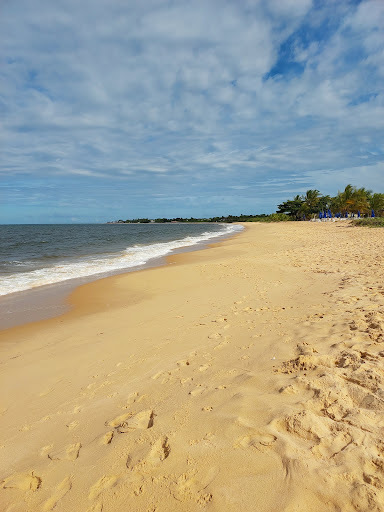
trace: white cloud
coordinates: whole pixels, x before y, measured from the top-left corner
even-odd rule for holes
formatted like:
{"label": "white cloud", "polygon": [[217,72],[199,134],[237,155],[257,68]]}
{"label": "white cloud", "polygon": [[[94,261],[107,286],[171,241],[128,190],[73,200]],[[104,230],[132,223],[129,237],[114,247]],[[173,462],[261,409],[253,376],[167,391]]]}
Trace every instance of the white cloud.
{"label": "white cloud", "polygon": [[312,6],[312,0],[270,0],[267,4],[270,11],[276,16],[280,18],[281,16],[288,17],[303,17],[309,10]]}
{"label": "white cloud", "polygon": [[[233,204],[253,186],[269,190],[272,209],[275,192],[288,190],[286,183],[311,188],[329,184],[326,176],[338,175],[350,183],[371,168],[378,174],[384,150],[382,142],[384,117],[382,80],[384,73],[383,3],[379,1],[364,2],[356,7],[347,1],[327,1],[314,8],[310,1],[287,0],[283,2],[182,2],[172,6],[160,0],[137,3],[117,0],[85,2],[37,0],[32,4],[26,0],[3,3],[0,24],[0,56],[2,60],[0,106],[3,122],[0,133],[4,147],[1,172],[4,177],[25,176],[25,180],[63,180],[76,196],[76,179],[102,182],[109,178],[131,197],[138,190],[144,191],[150,202],[151,193],[172,191],[175,199],[190,186],[198,188],[201,198],[215,186],[226,193]],[[285,61],[281,45],[288,41],[291,46]],[[333,169],[322,175],[319,169]],[[148,183],[149,175],[156,183]]]}

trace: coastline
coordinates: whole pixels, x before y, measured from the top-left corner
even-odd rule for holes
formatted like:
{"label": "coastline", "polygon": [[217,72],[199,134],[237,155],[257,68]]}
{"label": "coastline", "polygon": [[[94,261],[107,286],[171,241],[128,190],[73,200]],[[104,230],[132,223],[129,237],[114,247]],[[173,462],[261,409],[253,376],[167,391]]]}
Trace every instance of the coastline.
{"label": "coastline", "polygon": [[382,362],[384,288],[376,279],[384,271],[382,248],[384,232],[318,223],[252,224],[243,232],[206,250],[172,255],[165,266],[102,279],[77,288],[69,297],[74,308],[63,316],[0,332],[2,386],[7,390],[2,411],[3,422],[0,500],[14,512],[60,510],[116,512],[128,507],[133,510],[178,510],[247,511],[324,512],[340,510],[380,510],[384,505],[382,461]]}
{"label": "coastline", "polygon": [[0,296],[0,331],[30,323],[45,320],[63,315],[72,308],[69,298],[72,292],[78,287],[95,281],[133,272],[141,271],[166,265],[170,256],[186,252],[191,252],[203,250],[239,234],[239,232],[221,234],[212,237],[212,240],[201,241],[193,245],[188,245],[173,249],[170,254],[153,258],[140,265],[118,270],[65,280],[5,295]]}

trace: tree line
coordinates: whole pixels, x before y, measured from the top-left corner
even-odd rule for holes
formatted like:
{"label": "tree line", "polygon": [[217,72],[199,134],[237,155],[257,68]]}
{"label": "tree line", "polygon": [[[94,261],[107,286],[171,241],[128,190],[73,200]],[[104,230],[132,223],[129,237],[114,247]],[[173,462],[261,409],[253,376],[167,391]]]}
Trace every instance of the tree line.
{"label": "tree line", "polygon": [[363,187],[358,188],[350,184],[345,187],[344,191],[339,191],[337,195],[333,197],[329,195],[323,195],[317,190],[309,190],[303,195],[297,195],[292,199],[279,204],[277,214],[285,214],[296,220],[300,220],[330,212],[334,216],[340,214],[343,216],[352,214],[356,215],[360,214],[362,217],[374,215],[380,217],[384,215],[384,193],[375,193]]}
{"label": "tree line", "polygon": [[178,217],[172,218],[158,218],[154,219],[144,218],[140,218],[123,220],[121,219],[112,223],[143,223],[141,224],[156,223],[160,224],[163,223],[201,223],[205,222],[218,223],[249,222],[262,221],[266,221],[277,220],[278,215],[274,220],[274,214],[270,215],[265,214],[253,215],[241,214],[237,216],[235,215],[219,216],[207,218],[193,218],[195,217],[185,218]]}
{"label": "tree line", "polygon": [[319,191],[315,189],[308,190],[304,195],[297,195],[292,199],[286,201],[278,205],[278,210],[274,213],[269,215],[265,214],[251,215],[242,214],[236,215],[219,216],[207,218],[183,218],[179,217],[171,218],[158,218],[154,219],[142,218],[131,219],[115,221],[111,223],[175,223],[218,222],[222,223],[245,222],[270,222],[294,220],[305,220],[326,214],[346,216],[356,215],[359,213],[361,217],[371,217],[373,212],[376,217],[384,217],[384,193],[375,193],[363,187],[358,188],[350,184],[345,187],[344,191],[339,191],[336,196],[324,195]]}

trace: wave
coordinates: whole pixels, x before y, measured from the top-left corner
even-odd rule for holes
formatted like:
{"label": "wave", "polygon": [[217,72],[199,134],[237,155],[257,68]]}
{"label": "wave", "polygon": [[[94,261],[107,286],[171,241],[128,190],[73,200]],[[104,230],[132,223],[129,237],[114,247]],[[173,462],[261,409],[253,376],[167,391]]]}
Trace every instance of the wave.
{"label": "wave", "polygon": [[135,245],[127,248],[121,252],[100,257],[89,257],[73,262],[64,262],[27,272],[19,272],[2,278],[0,285],[0,296],[27,290],[41,286],[58,283],[72,279],[83,278],[100,274],[109,275],[124,270],[142,266],[154,259],[163,257],[183,247],[189,247],[206,242],[212,239],[233,234],[244,229],[239,225],[223,225],[223,230],[212,232],[208,231],[196,236],[188,236],[184,238],[168,242],[143,245]]}

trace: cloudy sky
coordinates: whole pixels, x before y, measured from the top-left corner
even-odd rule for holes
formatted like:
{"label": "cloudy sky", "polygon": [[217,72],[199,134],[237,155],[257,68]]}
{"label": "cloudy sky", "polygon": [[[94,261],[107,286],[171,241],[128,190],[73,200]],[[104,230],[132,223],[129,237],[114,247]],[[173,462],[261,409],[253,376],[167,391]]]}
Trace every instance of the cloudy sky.
{"label": "cloudy sky", "polygon": [[113,0],[0,0],[0,223],[35,222],[101,222],[119,218],[171,216],[204,216],[247,213],[269,213],[275,211],[277,204],[312,187],[333,195],[350,183],[384,193],[384,0]]}

